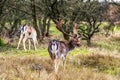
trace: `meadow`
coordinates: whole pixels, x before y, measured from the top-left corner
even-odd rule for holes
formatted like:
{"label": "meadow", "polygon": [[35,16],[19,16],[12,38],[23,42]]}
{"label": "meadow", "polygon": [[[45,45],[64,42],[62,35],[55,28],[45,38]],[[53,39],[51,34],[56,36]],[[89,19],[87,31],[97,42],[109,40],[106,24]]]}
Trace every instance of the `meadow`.
{"label": "meadow", "polygon": [[[120,35],[113,35],[109,37],[105,37],[103,34],[97,33],[92,39],[92,45],[91,47],[87,47],[85,41],[81,41],[82,46],[73,50],[67,57],[66,68],[64,71],[61,63],[58,74],[55,74],[54,71],[53,63],[50,58],[47,50],[48,42],[49,42],[47,38],[39,44],[38,48],[36,51],[32,50],[23,51],[22,44],[19,50],[16,49],[17,43],[17,38],[15,42],[8,45],[5,44],[0,47],[0,80],[120,80]],[[48,38],[52,39],[56,38],[54,39],[64,40],[62,34],[58,31],[57,31],[55,27],[51,27],[50,33],[51,33],[50,37]],[[118,34],[120,34],[118,32],[120,31],[117,31]]]}

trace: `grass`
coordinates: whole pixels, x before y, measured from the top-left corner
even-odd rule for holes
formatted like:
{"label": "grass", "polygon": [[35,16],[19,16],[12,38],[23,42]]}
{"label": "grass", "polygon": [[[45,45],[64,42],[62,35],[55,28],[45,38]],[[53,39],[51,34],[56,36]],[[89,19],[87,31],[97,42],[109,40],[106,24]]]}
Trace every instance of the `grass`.
{"label": "grass", "polygon": [[58,28],[57,30],[55,26],[57,26],[52,22],[51,21],[51,25],[50,32],[52,36],[54,36],[59,39],[60,36],[61,38],[62,34],[59,30],[58,32]]}
{"label": "grass", "polygon": [[88,50],[84,47],[80,48],[77,48],[70,52],[70,56],[78,55],[81,54],[85,55],[90,54],[90,51]]}
{"label": "grass", "polygon": [[[50,59],[47,49],[47,43],[43,44],[39,47],[37,51],[32,50],[24,51],[21,47],[19,51],[18,49],[17,51],[16,46],[11,46],[11,45],[0,47],[0,79],[3,80],[119,80],[120,76],[120,67],[119,69],[120,63],[120,58],[118,57],[113,56],[109,55],[111,54],[116,50],[114,47],[112,51],[111,48],[112,45],[110,43],[115,44],[112,46],[117,47],[118,50],[120,48],[117,46],[119,46],[118,42],[120,41],[119,38],[111,38],[107,39],[103,38],[99,43],[97,43],[98,41],[96,40],[91,48],[84,46],[79,47],[81,48],[77,48],[69,53],[67,57],[66,70],[63,70],[63,68],[62,64],[60,65],[59,72],[57,75],[54,73],[54,69],[52,61]],[[40,70],[35,68],[38,67],[35,65],[41,66],[43,68]],[[107,49],[105,45],[107,45],[108,48]],[[107,55],[100,54],[103,53]],[[74,77],[73,75],[74,73]],[[101,50],[102,49],[104,50]]]}
{"label": "grass", "polygon": [[120,37],[117,37],[113,36],[109,38],[105,38],[105,37],[102,36],[101,39],[103,37],[103,39],[98,40],[94,41],[93,46],[96,47],[101,48],[99,49],[104,49],[104,50],[112,52],[112,51],[116,51],[120,52],[120,46],[119,48],[120,44],[117,43],[120,43]]}
{"label": "grass", "polygon": [[119,64],[120,60],[119,58],[116,58],[112,56],[106,55],[94,54],[90,54],[86,56],[81,55],[77,56],[76,55],[77,63],[75,60],[74,65],[75,65],[79,67],[82,67],[80,66],[84,67],[88,67],[96,71],[109,74],[115,75],[119,75],[120,76],[119,72],[120,74],[120,67],[119,69],[120,63]]}
{"label": "grass", "polygon": [[39,49],[35,51],[33,48],[33,50],[29,50],[25,51],[24,50],[20,48],[19,50],[15,49],[17,48],[15,47],[8,46],[10,47],[6,46],[3,46],[5,47],[0,47],[0,56],[12,56],[10,55],[20,56],[33,55],[46,56],[48,56],[47,48],[41,48],[43,47],[39,48],[37,48]]}
{"label": "grass", "polygon": [[[53,64],[49,58],[48,57],[44,57],[35,55],[29,56],[8,56],[0,57],[0,69],[1,67],[0,74],[0,79],[3,80],[116,80],[120,78],[116,78],[115,74],[119,76],[119,67],[120,65],[118,64],[120,59],[117,59],[109,56],[93,55],[78,55],[70,59],[69,57],[67,60],[66,70],[63,70],[63,66],[61,65],[60,64],[59,73],[56,75],[54,72],[53,68]],[[42,67],[42,69],[41,70],[37,69],[35,69],[36,66],[35,65],[38,65]],[[40,70],[40,75],[39,73]],[[73,75],[74,73],[74,77]]]}
{"label": "grass", "polygon": [[[107,38],[102,35],[95,35],[92,40],[93,44],[92,47],[87,47],[83,41],[81,42],[82,44],[83,45],[79,48],[77,48],[70,52],[67,56],[66,69],[64,70],[61,62],[58,74],[55,74],[54,71],[53,63],[50,58],[47,49],[48,41],[43,41],[45,42],[41,43],[37,51],[32,50],[24,51],[21,44],[19,51],[16,48],[16,43],[9,45],[0,46],[0,80],[120,80],[120,56],[120,43],[120,37],[116,37],[114,36]],[[61,33],[58,31],[56,29],[54,24],[51,24],[51,29],[50,31],[51,35],[51,39],[57,39],[61,40],[63,39]]]}

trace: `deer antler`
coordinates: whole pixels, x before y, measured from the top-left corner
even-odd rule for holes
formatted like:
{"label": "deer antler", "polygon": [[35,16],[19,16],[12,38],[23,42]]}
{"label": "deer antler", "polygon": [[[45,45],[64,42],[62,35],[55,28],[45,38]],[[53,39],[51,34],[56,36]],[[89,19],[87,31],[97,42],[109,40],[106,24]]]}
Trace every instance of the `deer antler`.
{"label": "deer antler", "polygon": [[74,34],[78,34],[77,27],[78,29],[78,25],[75,21],[73,24],[73,32]]}
{"label": "deer antler", "polygon": [[[63,21],[62,19],[58,19],[57,25],[56,26],[58,30],[65,34],[69,36],[74,37],[74,36],[69,34],[64,31],[62,27]],[[73,34],[77,34],[78,36],[78,30],[77,32],[78,25],[75,21],[73,25]]]}

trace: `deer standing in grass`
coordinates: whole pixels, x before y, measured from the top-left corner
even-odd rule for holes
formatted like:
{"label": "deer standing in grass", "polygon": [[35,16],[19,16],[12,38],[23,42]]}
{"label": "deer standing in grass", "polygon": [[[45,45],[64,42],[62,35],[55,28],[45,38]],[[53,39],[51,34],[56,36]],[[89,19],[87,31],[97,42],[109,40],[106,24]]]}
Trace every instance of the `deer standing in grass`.
{"label": "deer standing in grass", "polygon": [[[76,35],[77,31],[76,33],[77,29],[76,31],[77,27],[77,26],[78,25],[74,24],[73,31],[74,34],[75,32],[75,35],[71,37],[74,37],[67,43],[66,43],[63,41],[56,40],[52,40],[49,42],[48,49],[49,54],[51,58],[54,63],[55,74],[56,72],[57,74],[60,62],[60,58],[62,58],[64,68],[65,70],[65,66],[66,58],[67,54],[76,47],[79,47],[81,45],[80,42],[80,35],[79,37],[77,33]],[[60,27],[59,25],[58,27]],[[62,29],[61,30],[62,32]]]}
{"label": "deer standing in grass", "polygon": [[31,49],[31,43],[30,39],[34,40],[33,41],[34,46],[35,50],[37,49],[36,46],[38,44],[37,39],[37,34],[35,29],[31,26],[26,25],[22,25],[22,27],[21,25],[17,33],[20,32],[21,32],[18,44],[17,48],[18,50],[21,42],[22,41],[23,41],[23,45],[25,52],[27,50],[26,47],[25,43],[28,38],[29,41],[29,49]]}

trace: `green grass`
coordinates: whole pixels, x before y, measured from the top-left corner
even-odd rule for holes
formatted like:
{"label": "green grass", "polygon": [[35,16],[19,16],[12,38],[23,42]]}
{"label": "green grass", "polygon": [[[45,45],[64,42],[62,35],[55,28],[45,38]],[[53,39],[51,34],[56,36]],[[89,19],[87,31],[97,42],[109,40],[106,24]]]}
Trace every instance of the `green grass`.
{"label": "green grass", "polygon": [[[96,36],[93,43],[92,42],[92,47],[87,47],[83,41],[81,42],[82,44],[83,45],[79,48],[77,48],[70,52],[67,57],[66,65],[66,69],[64,71],[63,68],[62,63],[60,64],[59,73],[56,75],[54,72],[54,68],[53,63],[49,56],[49,54],[47,50],[48,41],[45,41],[43,44],[42,42],[36,51],[35,51],[33,47],[32,48],[31,50],[24,51],[22,45],[20,45],[20,49],[18,50],[16,49],[17,43],[16,43],[13,45],[5,45],[0,47],[0,80],[120,80],[120,43],[120,38],[118,37],[114,37],[108,38],[108,39],[100,35],[94,35]],[[50,38],[59,40],[63,39],[62,35],[56,28],[54,23],[51,24],[50,35],[51,35]],[[40,76],[39,74],[39,70],[35,70],[36,64],[42,66],[42,68],[40,71]]]}
{"label": "green grass", "polygon": [[118,37],[112,37],[107,39],[103,40],[105,39],[99,41],[95,41],[93,44],[93,45],[102,49],[105,49],[107,51],[112,51],[116,50],[120,52],[120,46],[119,48],[120,44],[119,45],[120,41],[120,38]]}
{"label": "green grass", "polygon": [[70,52],[70,56],[73,56],[81,54],[85,55],[90,54],[90,51],[87,49],[83,47],[81,48],[77,48]]}
{"label": "green grass", "polygon": [[35,52],[34,48],[33,50],[29,50],[25,51],[22,49],[17,50],[16,47],[8,46],[10,47],[0,47],[0,55],[3,56],[10,56],[14,55],[17,56],[21,56],[34,55],[44,56],[48,56],[47,48],[38,48]]}
{"label": "green grass", "polygon": [[114,75],[119,75],[120,76],[119,72],[120,74],[120,67],[119,69],[120,63],[119,64],[120,60],[119,58],[117,58],[107,55],[106,56],[97,54],[90,54],[86,56],[81,55],[74,57],[77,59],[73,60],[75,62],[73,62],[75,66],[81,67],[85,67],[93,69],[97,71],[101,71],[100,72],[109,74]]}
{"label": "green grass", "polygon": [[53,35],[57,35],[58,36],[62,35],[62,33],[56,29],[56,25],[52,22],[51,23],[50,34]]}
{"label": "green grass", "polygon": [[116,26],[114,30],[116,31],[114,32],[119,32],[120,30],[120,26]]}

